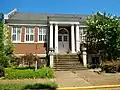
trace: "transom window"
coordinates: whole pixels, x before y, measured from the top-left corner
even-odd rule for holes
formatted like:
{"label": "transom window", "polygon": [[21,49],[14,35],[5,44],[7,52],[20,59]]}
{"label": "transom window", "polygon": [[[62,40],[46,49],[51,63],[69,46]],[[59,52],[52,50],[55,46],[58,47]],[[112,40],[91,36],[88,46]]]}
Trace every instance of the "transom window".
{"label": "transom window", "polygon": [[27,27],[26,30],[26,41],[34,41],[34,28],[30,27]]}
{"label": "transom window", "polygon": [[21,28],[19,27],[13,27],[12,34],[12,41],[15,42],[20,42],[21,40]]}
{"label": "transom window", "polygon": [[38,38],[39,42],[44,41],[46,41],[46,36],[47,28],[45,27],[40,27],[38,31]]}

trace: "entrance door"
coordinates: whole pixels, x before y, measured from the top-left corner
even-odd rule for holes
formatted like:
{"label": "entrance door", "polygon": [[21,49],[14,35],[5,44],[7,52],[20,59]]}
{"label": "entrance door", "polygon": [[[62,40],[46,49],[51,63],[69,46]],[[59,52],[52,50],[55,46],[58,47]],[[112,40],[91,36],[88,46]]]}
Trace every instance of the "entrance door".
{"label": "entrance door", "polygon": [[[58,36],[58,46],[59,52],[67,52],[69,49],[69,36],[68,32],[64,29],[61,30],[57,33],[59,33]],[[63,32],[63,30],[64,30],[64,31]]]}

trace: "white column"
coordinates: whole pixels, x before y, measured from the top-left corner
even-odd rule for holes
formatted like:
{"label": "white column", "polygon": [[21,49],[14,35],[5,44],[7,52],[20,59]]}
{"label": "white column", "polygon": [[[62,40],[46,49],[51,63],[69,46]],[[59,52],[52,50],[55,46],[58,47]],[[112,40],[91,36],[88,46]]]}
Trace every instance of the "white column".
{"label": "white column", "polygon": [[83,63],[84,67],[87,67],[87,55],[86,48],[83,48]]}
{"label": "white column", "polygon": [[50,42],[49,40],[50,44],[50,48],[53,48],[53,26],[54,25],[50,24]]}
{"label": "white column", "polygon": [[53,55],[50,55],[50,67],[53,68],[54,64],[54,59]]}
{"label": "white column", "polygon": [[71,28],[71,49],[72,51],[70,52],[75,53],[75,43],[74,30],[74,25],[72,25]]}
{"label": "white column", "polygon": [[[54,25],[50,24],[50,42],[49,40],[50,44],[50,48],[53,48],[53,26]],[[50,59],[50,66],[52,69],[54,64],[53,51],[50,51],[49,53]]]}
{"label": "white column", "polygon": [[76,25],[76,51],[79,52],[80,50],[80,40],[79,29],[79,25]]}
{"label": "white column", "polygon": [[58,25],[56,23],[55,28],[55,53],[58,53]]}

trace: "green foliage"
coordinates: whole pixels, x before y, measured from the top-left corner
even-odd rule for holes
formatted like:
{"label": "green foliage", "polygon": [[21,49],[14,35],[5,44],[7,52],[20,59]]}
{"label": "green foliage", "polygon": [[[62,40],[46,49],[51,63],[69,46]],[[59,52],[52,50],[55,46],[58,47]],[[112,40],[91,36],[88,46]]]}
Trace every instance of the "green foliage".
{"label": "green foliage", "polygon": [[[13,47],[11,42],[11,37],[10,34],[9,34],[10,32],[9,32],[8,27],[6,25],[4,25],[2,21],[0,21],[0,64],[1,66],[6,67],[8,66],[12,56]],[[9,33],[8,32],[9,32]]]}
{"label": "green foliage", "polygon": [[3,21],[0,21],[0,66],[5,66],[5,60],[4,62],[5,57],[4,46],[4,35],[3,37],[4,33],[3,29],[4,29],[3,25]]}
{"label": "green foliage", "polygon": [[0,90],[23,90],[23,88],[26,87],[24,86],[28,84],[0,84]]}
{"label": "green foliage", "polygon": [[39,69],[36,71],[33,70],[35,69],[28,69],[24,68],[26,69],[22,68],[6,68],[5,71],[5,79],[18,79],[31,78],[53,78],[54,77],[54,73],[52,69],[48,67],[42,67],[44,68]]}
{"label": "green foliage", "polygon": [[55,90],[53,89],[57,88],[57,84],[54,82],[40,83],[34,83],[36,84],[29,82],[31,83],[23,83],[13,84],[9,83],[5,84],[0,84],[0,90],[25,90],[28,89],[26,90],[31,89],[44,89]]}
{"label": "green foliage", "polygon": [[97,13],[93,15],[86,20],[86,23],[88,27],[87,28],[88,47],[88,50],[92,49],[91,50],[91,51],[96,50],[98,52],[99,50],[103,50],[105,52],[107,60],[115,59],[119,56],[118,54],[120,46],[120,31],[119,24],[120,26],[119,19],[119,18],[115,16],[113,16],[109,14],[104,13],[102,14],[98,12]]}
{"label": "green foliage", "polygon": [[107,61],[103,63],[102,63],[101,67],[102,71],[105,71],[107,73],[111,73],[120,72],[120,61],[118,60],[114,61],[116,60],[112,61]]}
{"label": "green foliage", "polygon": [[0,66],[0,77],[4,76],[5,74],[4,67]]}
{"label": "green foliage", "polygon": [[43,83],[39,83],[28,85],[26,85],[24,89],[45,89],[54,90],[58,87],[56,83],[54,82],[48,82],[50,83],[45,83],[41,84]]}
{"label": "green foliage", "polygon": [[89,64],[88,63],[87,68],[92,69],[99,68],[101,66],[98,64]]}

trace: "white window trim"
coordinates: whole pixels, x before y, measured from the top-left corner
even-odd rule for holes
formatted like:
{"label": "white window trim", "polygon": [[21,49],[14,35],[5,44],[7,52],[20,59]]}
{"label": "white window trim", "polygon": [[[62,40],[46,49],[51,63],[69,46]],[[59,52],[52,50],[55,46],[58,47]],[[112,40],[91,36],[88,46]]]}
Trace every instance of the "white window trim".
{"label": "white window trim", "polygon": [[[47,41],[47,27],[39,27],[38,30],[38,43],[46,43]],[[39,41],[39,34],[40,36],[39,32],[40,28],[46,28],[46,41]],[[43,37],[43,30],[42,32],[42,39]],[[44,35],[45,35],[45,34],[44,33]]]}
{"label": "white window trim", "polygon": [[21,43],[21,38],[22,28],[20,26],[20,41],[17,41],[17,29],[16,32],[16,41],[13,41],[13,28],[19,28],[17,27],[12,27],[12,31],[11,38],[12,43]]}
{"label": "white window trim", "polygon": [[24,43],[35,43],[35,29],[36,28],[32,27],[33,29],[33,33],[34,31],[33,36],[33,41],[26,41],[26,28],[32,28],[30,27],[25,27],[25,34],[24,39]]}

